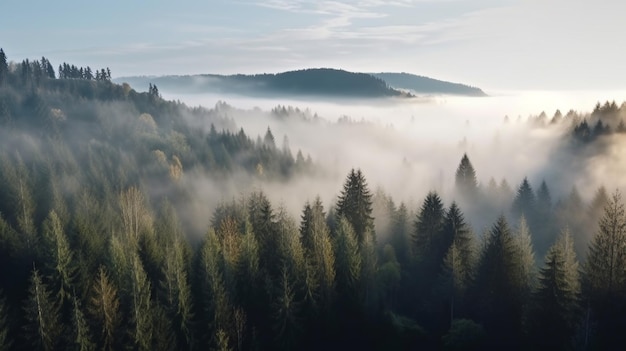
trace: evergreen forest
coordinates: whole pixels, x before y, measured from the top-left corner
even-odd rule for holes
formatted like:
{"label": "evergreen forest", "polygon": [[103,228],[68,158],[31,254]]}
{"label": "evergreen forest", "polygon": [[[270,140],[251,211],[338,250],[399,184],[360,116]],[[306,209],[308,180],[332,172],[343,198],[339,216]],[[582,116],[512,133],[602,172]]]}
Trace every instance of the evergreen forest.
{"label": "evergreen forest", "polygon": [[[535,184],[526,177],[517,185],[504,180],[481,183],[469,153],[460,153],[454,177],[455,196],[448,198],[433,190],[415,204],[395,200],[382,189],[371,187],[364,172],[356,166],[347,173],[331,205],[317,197],[300,204],[296,215],[262,189],[264,184],[327,174],[315,160],[301,151],[292,152],[287,136],[280,147],[269,126],[263,136],[247,134],[231,116],[234,108],[220,101],[212,110],[163,99],[156,85],[150,84],[146,93],[111,81],[111,71],[62,63],[56,69],[47,58],[11,62],[0,48],[0,334],[0,350],[339,350],[616,350],[626,346],[626,210],[620,190],[598,187],[592,199],[585,199],[574,185],[564,195],[545,180]],[[526,122],[538,129],[565,126],[560,141],[566,160],[590,159],[609,148],[613,139],[626,137],[625,106],[609,102],[597,105],[592,112],[533,116]],[[206,178],[226,187],[234,181],[261,185],[220,200],[208,213],[197,198],[210,195],[194,187],[194,178]],[[317,123],[311,112],[280,106],[268,113],[278,119],[295,118]],[[207,218],[208,227],[198,224],[197,217]],[[365,128],[357,122],[345,120],[339,122]]]}

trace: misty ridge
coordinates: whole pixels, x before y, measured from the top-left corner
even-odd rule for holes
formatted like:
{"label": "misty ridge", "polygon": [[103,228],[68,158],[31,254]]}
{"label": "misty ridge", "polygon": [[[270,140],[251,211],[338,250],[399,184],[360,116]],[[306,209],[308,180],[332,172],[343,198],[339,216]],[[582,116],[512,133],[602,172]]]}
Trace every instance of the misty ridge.
{"label": "misty ridge", "polygon": [[206,93],[222,93],[256,97],[308,97],[313,100],[332,97],[342,99],[367,98],[372,99],[383,99],[393,97],[402,99],[414,98],[416,94],[424,95],[443,94],[465,96],[487,96],[484,92],[478,88],[457,83],[453,83],[405,73],[356,73],[343,70],[326,68],[319,68],[284,72],[275,74],[237,75],[221,75],[211,74],[179,76],[140,77],[142,76],[116,78],[115,82],[121,83],[125,82],[135,86],[145,86],[153,83],[166,90],[189,94]]}
{"label": "misty ridge", "polygon": [[[626,325],[622,304],[626,299],[626,217],[620,193],[626,188],[622,155],[626,138],[626,105],[608,101],[589,106],[589,112],[568,110],[545,113],[539,105],[531,116],[493,115],[478,107],[496,100],[468,98],[406,99],[289,100],[285,99],[219,101],[209,108],[162,98],[179,94],[151,81],[141,87],[111,82],[111,71],[62,63],[56,68],[45,58],[13,62],[0,49],[0,261],[0,349],[109,349],[386,349],[610,349],[625,342],[619,328]],[[188,100],[197,103],[225,95],[195,96]]]}

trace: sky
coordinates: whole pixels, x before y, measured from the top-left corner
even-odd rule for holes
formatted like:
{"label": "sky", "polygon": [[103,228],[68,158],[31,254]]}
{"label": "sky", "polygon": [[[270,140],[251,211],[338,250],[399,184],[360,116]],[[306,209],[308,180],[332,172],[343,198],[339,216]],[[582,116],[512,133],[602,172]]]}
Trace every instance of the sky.
{"label": "sky", "polygon": [[110,67],[114,77],[134,75],[272,73],[295,69],[324,67],[366,72],[405,72],[477,86],[487,91],[512,90],[604,90],[626,89],[626,47],[623,36],[626,32],[626,2],[606,0],[339,0],[186,0],[176,1],[154,0],[114,0],[85,2],[81,0],[3,0],[0,6],[0,44],[10,60],[46,57],[54,64],[65,62],[95,68]]}

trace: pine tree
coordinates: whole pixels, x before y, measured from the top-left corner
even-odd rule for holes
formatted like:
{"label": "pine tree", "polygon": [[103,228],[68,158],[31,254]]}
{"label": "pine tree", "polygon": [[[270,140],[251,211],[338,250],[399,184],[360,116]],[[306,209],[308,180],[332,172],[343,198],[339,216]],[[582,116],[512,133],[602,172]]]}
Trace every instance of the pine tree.
{"label": "pine tree", "polygon": [[153,350],[153,341],[156,335],[154,329],[155,306],[151,296],[151,284],[149,280],[138,255],[135,252],[132,256],[132,261],[131,284],[132,288],[131,293],[131,318],[132,324],[131,331],[131,335],[133,342],[138,350]]}
{"label": "pine tree", "polygon": [[25,329],[28,340],[34,349],[40,349],[48,351],[54,350],[59,346],[63,327],[60,319],[59,304],[42,279],[38,271],[33,269],[29,294],[25,307],[25,314],[27,322]]}
{"label": "pine tree", "polygon": [[[588,302],[588,315],[590,314],[598,324],[596,346],[602,348],[612,348],[626,341],[621,333],[617,331],[619,326],[626,326],[625,312],[624,305],[626,301],[624,295],[626,288],[626,214],[620,193],[616,191],[605,208],[603,216],[599,222],[598,229],[589,247],[588,256],[584,266],[584,285],[585,295]],[[590,322],[587,322],[587,330]]]}
{"label": "pine tree", "polygon": [[446,296],[449,300],[450,314],[450,323],[455,317],[455,313],[460,314],[468,313],[463,303],[465,302],[467,289],[471,286],[474,276],[475,254],[472,231],[465,222],[463,215],[457,205],[454,202],[447,211],[443,227],[443,235],[452,239],[452,241],[446,254],[443,264],[444,268],[439,279]]}
{"label": "pine tree", "polygon": [[518,218],[523,215],[528,218],[533,217],[535,213],[535,204],[536,200],[535,195],[532,188],[529,183],[527,178],[525,177],[519,187],[515,198],[513,201],[512,212],[514,216]]}
{"label": "pine tree", "polygon": [[506,219],[501,215],[492,228],[487,237],[482,250],[477,268],[476,280],[473,294],[478,301],[476,312],[481,318],[491,339],[492,347],[512,347],[518,344],[521,331],[522,303],[519,291],[522,283],[515,278],[519,270],[518,263],[515,258],[517,250],[515,240],[511,233]]}
{"label": "pine tree", "polygon": [[192,346],[191,324],[193,317],[193,306],[191,296],[191,288],[187,274],[187,267],[184,255],[184,245],[181,238],[174,238],[173,243],[167,251],[169,253],[166,257],[163,272],[164,280],[160,283],[165,296],[165,308],[167,313],[167,317],[171,322],[175,332],[179,337],[179,339],[187,348]]}
{"label": "pine tree", "polygon": [[273,310],[275,311],[274,316],[274,333],[277,343],[279,349],[291,350],[297,345],[297,340],[302,332],[301,327],[301,320],[300,313],[301,303],[296,299],[295,277],[290,276],[288,267],[284,266],[282,272],[276,300],[274,302]]}
{"label": "pine tree", "polygon": [[344,217],[340,217],[334,241],[335,259],[335,267],[337,288],[337,292],[343,300],[354,301],[357,295],[359,280],[361,273],[361,267],[362,263],[355,234],[349,222]]}
{"label": "pine tree", "polygon": [[533,295],[533,300],[528,325],[533,349],[542,350],[569,350],[574,349],[573,342],[578,320],[579,306],[579,287],[577,264],[571,238],[568,232],[564,231],[559,241],[552,246],[548,252],[544,265],[539,275],[539,287]]}
{"label": "pine tree", "polygon": [[9,70],[8,69],[8,64],[6,55],[2,48],[0,48],[0,87],[7,83]]}
{"label": "pine tree", "polygon": [[73,299],[72,321],[74,338],[73,342],[76,350],[81,351],[95,351],[97,346],[92,342],[87,319],[81,309],[79,301],[77,297],[73,296],[72,301]]}
{"label": "pine tree", "polygon": [[519,221],[519,225],[514,237],[515,247],[515,254],[514,258],[516,262],[517,272],[514,276],[514,279],[520,283],[520,290],[519,292],[523,299],[528,298],[534,286],[535,276],[535,257],[533,249],[530,230],[524,216],[522,216]]}
{"label": "pine tree", "polygon": [[232,310],[226,288],[224,284],[222,268],[223,264],[223,258],[222,249],[217,235],[211,227],[208,233],[204,244],[201,250],[201,268],[202,280],[203,304],[205,311],[205,322],[210,330],[231,330],[231,316]]}
{"label": "pine tree", "polygon": [[398,260],[401,265],[405,266],[408,264],[411,254],[411,240],[409,218],[408,210],[405,204],[402,202],[393,215],[392,224],[391,244],[393,247]]}
{"label": "pine tree", "polygon": [[461,198],[462,201],[470,201],[474,200],[477,194],[478,190],[478,186],[476,177],[476,173],[467,155],[468,154],[464,154],[458,167],[456,172],[455,179],[455,183],[456,189]]}
{"label": "pine tree", "polygon": [[55,211],[51,211],[43,225],[44,227],[43,233],[46,240],[47,247],[51,252],[49,253],[50,261],[49,266],[58,294],[61,304],[71,300],[71,296],[76,290],[76,284],[78,269],[76,265],[73,253],[70,247],[68,239],[63,228],[60,220]]}
{"label": "pine tree", "polygon": [[598,231],[592,241],[585,267],[585,276],[590,288],[598,298],[607,297],[612,297],[626,290],[626,215],[623,204],[621,202],[621,194],[617,191],[612,197],[604,210],[604,214],[599,223]]}
{"label": "pine tree", "polygon": [[120,305],[118,297],[117,290],[110,280],[103,266],[101,266],[94,282],[91,296],[89,300],[88,311],[92,319],[98,327],[100,339],[103,340],[98,344],[102,345],[102,350],[110,351],[117,349],[117,345],[116,341],[121,320],[120,309]]}
{"label": "pine tree", "polygon": [[366,181],[360,169],[356,171],[352,168],[345,182],[337,203],[337,216],[344,217],[351,225],[355,233],[359,246],[363,242],[365,233],[373,234],[374,227],[372,215],[372,195],[369,189]]}
{"label": "pine tree", "polygon": [[447,250],[446,243],[441,234],[445,213],[442,201],[436,192],[430,192],[425,199],[421,207],[414,225],[413,241],[417,260],[424,269],[425,272],[430,272],[436,275],[436,271],[440,266],[444,255]]}

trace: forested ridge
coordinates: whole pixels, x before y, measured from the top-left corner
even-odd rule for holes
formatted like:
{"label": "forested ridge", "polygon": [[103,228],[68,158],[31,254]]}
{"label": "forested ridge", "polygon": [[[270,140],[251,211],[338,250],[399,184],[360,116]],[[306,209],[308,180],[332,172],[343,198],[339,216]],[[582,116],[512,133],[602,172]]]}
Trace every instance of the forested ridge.
{"label": "forested ridge", "polygon": [[[86,75],[92,69],[63,64],[57,73],[47,59],[9,63],[0,49],[0,289],[0,349],[152,350],[347,349],[473,349],[594,350],[617,349],[626,342],[621,331],[626,327],[626,215],[620,192],[600,187],[591,201],[585,201],[575,187],[565,196],[553,196],[548,183],[533,184],[526,178],[517,186],[493,180],[481,186],[469,155],[461,155],[455,176],[455,200],[447,203],[433,190],[413,209],[411,204],[397,203],[381,189],[370,190],[365,174],[358,169],[349,171],[334,203],[326,207],[318,197],[303,204],[297,219],[261,191],[247,193],[218,205],[200,239],[194,236],[185,205],[198,195],[184,181],[195,174],[221,181],[241,172],[253,179],[286,179],[316,172],[315,162],[299,153],[294,158],[287,142],[279,149],[270,129],[255,141],[241,129],[236,133],[225,103],[208,110],[163,100],[153,84],[145,94],[110,82],[110,71],[100,69],[98,75]],[[621,107],[614,111],[609,102],[589,115],[554,116],[553,121],[573,125],[562,143],[577,150],[601,149],[604,139],[620,134]],[[588,123],[602,123],[602,133],[590,128],[589,137],[579,138]],[[469,223],[477,216],[491,223],[484,232]],[[529,120],[542,128],[551,125],[544,113]]]}

